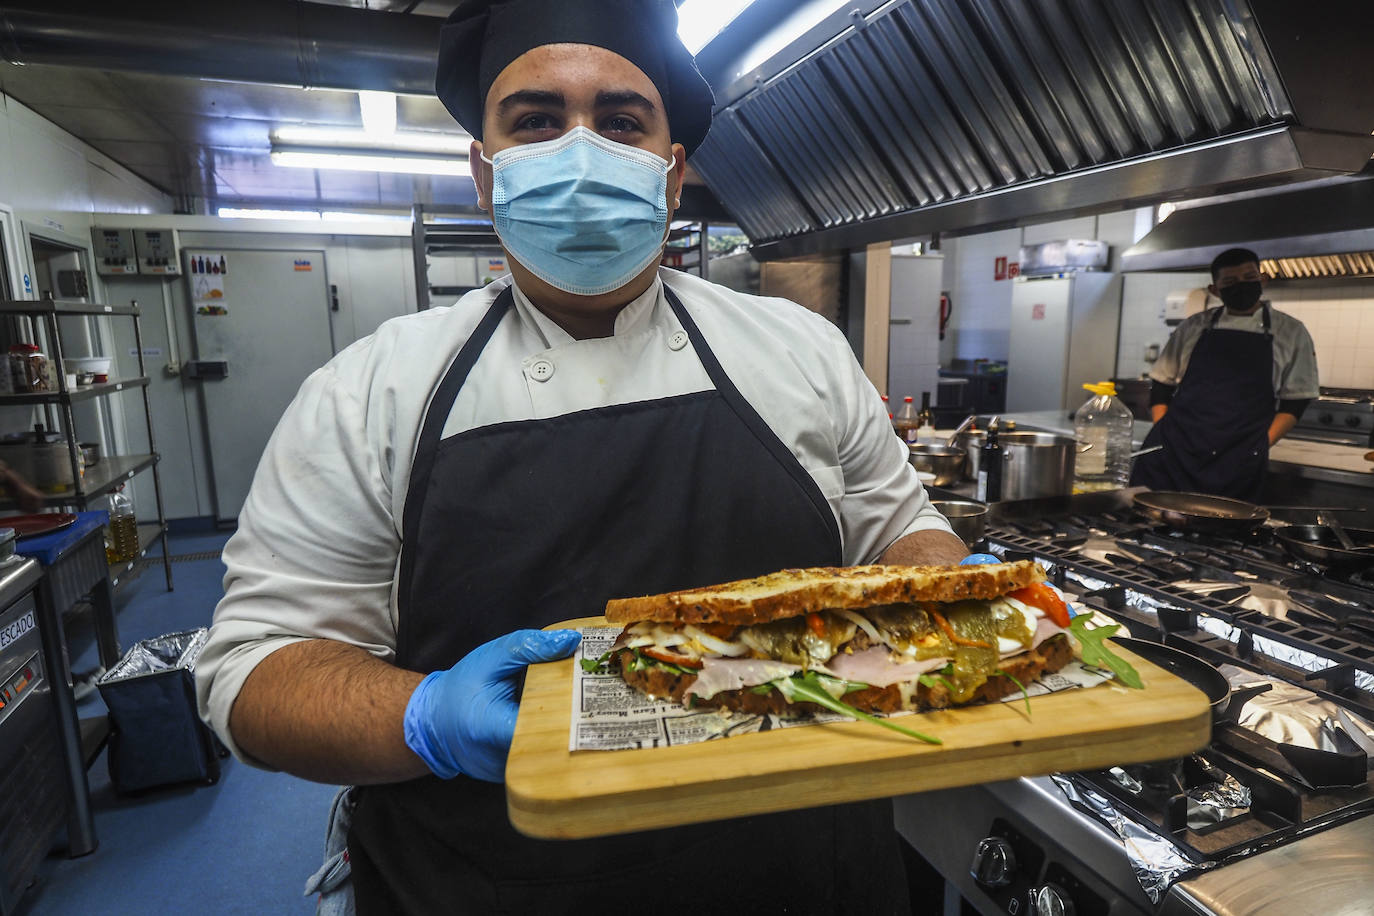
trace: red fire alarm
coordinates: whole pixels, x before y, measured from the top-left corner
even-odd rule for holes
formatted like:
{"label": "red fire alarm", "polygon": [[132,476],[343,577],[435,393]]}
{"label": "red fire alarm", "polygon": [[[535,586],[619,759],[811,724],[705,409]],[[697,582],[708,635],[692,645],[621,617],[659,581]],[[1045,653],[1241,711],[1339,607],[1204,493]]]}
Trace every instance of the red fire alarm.
{"label": "red fire alarm", "polygon": [[1019,277],[1020,271],[1019,262],[1009,262],[1007,272],[1008,279],[1013,279]]}

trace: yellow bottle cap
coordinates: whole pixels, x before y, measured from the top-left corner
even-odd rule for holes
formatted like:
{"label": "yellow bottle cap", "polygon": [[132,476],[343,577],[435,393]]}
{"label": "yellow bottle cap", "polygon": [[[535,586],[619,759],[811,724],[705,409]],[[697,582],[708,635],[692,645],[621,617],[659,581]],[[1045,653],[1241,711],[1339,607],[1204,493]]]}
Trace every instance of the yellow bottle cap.
{"label": "yellow bottle cap", "polygon": [[1099,396],[1104,395],[1112,397],[1117,395],[1115,384],[1110,381],[1095,383],[1084,383],[1081,387]]}

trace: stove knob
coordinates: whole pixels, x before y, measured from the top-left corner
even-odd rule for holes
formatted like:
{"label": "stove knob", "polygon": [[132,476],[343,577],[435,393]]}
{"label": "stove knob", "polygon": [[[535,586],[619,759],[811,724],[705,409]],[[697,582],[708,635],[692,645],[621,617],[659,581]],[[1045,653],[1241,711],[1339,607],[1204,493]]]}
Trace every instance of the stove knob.
{"label": "stove knob", "polygon": [[999,837],[989,837],[979,841],[969,873],[981,885],[991,888],[1005,887],[1010,884],[1016,871],[1017,863],[1013,848],[1007,840]]}
{"label": "stove knob", "polygon": [[1318,422],[1324,425],[1332,425],[1334,421],[1334,416],[1330,413],[1323,413],[1317,416]]}
{"label": "stove knob", "polygon": [[1359,415],[1352,414],[1347,416],[1345,420],[1345,425],[1353,428],[1361,426],[1361,419]]}
{"label": "stove knob", "polygon": [[1047,883],[1041,887],[1033,889],[1030,894],[1030,916],[1075,916],[1076,911],[1072,900],[1066,891],[1052,883]]}

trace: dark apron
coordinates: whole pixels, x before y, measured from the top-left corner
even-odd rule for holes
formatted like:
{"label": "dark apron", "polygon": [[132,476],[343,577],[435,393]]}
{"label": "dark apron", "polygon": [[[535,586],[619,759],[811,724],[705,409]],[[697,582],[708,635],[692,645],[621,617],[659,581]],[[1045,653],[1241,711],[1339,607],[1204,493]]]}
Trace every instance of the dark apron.
{"label": "dark apron", "polygon": [[1130,484],[1158,490],[1194,492],[1247,500],[1256,499],[1268,468],[1268,431],[1277,410],[1272,376],[1274,363],[1269,305],[1263,305],[1264,334],[1216,327],[1223,309],[1216,309],[1192,352],[1186,372],[1164,417],[1151,430],[1143,446],[1164,445],[1163,450],[1136,459]]}
{"label": "dark apron", "polygon": [[[782,568],[841,563],[841,542],[837,521],[811,477],[732,384],[674,293],[666,295],[716,390],[584,411],[551,419],[500,423],[440,439],[457,393],[514,300],[509,289],[497,298],[441,382],[425,415],[405,506],[399,581],[398,666],[424,673],[449,667],[480,644],[516,629],[600,614],[607,600],[732,580]],[[507,818],[503,786],[461,777],[362,787],[348,842],[359,914],[544,913],[678,909],[696,912],[905,912],[907,892],[889,801],[817,809],[591,840],[542,841],[515,833]]]}

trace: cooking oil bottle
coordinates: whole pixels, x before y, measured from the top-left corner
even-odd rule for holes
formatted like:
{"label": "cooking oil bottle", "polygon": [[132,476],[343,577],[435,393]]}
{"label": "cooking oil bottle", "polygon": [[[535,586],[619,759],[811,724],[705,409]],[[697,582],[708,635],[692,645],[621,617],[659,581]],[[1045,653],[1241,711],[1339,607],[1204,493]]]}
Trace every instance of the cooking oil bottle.
{"label": "cooking oil bottle", "polygon": [[136,558],[139,550],[137,527],[132,500],[124,491],[122,484],[110,497],[109,504],[110,519],[106,534],[106,551],[108,563],[113,564],[128,562]]}

